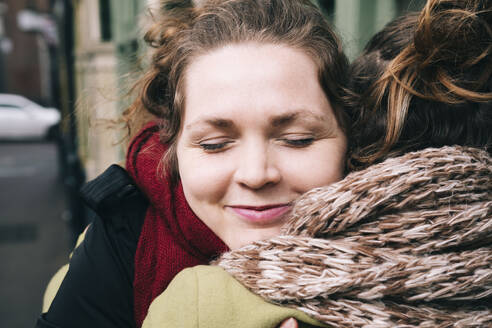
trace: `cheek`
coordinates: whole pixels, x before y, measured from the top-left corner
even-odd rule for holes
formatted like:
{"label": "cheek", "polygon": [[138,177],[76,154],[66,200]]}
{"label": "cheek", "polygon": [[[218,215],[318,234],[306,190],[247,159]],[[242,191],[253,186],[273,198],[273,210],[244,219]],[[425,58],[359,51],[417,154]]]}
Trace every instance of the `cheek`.
{"label": "cheek", "polygon": [[288,182],[293,190],[299,193],[303,193],[314,188],[329,185],[342,179],[344,170],[345,158],[345,146],[342,144],[323,144],[312,149],[298,159],[292,158],[284,161],[285,165],[284,172],[287,172]]}
{"label": "cheek", "polygon": [[196,201],[215,202],[219,201],[228,190],[229,181],[227,168],[224,161],[216,160],[205,157],[207,156],[193,154],[194,150],[178,153],[179,173],[185,194],[190,202],[194,200]]}

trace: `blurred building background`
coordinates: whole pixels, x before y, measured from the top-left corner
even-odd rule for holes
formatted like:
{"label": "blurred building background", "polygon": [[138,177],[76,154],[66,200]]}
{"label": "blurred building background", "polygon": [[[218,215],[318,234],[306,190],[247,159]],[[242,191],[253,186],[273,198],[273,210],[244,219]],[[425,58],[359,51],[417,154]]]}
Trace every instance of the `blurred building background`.
{"label": "blurred building background", "polygon": [[110,122],[118,119],[119,115],[126,105],[124,94],[126,90],[129,73],[136,70],[136,58],[143,52],[139,49],[138,28],[139,20],[147,5],[144,0],[79,0],[73,1],[74,29],[75,42],[74,47],[75,83],[79,112],[77,117],[78,123],[79,154],[88,178],[93,178],[110,165],[123,159],[123,145],[118,143],[122,136],[117,130],[108,128]]}
{"label": "blurred building background", "polygon": [[57,39],[56,25],[51,14],[52,10],[51,1],[47,0],[5,0],[0,3],[0,72],[0,93],[8,93],[21,94],[35,101],[45,105],[54,105],[57,98],[57,66],[54,62]]}

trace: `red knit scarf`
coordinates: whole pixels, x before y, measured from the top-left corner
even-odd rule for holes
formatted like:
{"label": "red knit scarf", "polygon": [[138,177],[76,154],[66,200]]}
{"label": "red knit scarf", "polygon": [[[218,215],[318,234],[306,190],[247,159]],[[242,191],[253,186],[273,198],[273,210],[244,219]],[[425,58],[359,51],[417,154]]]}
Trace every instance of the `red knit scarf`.
{"label": "red knit scarf", "polygon": [[167,177],[162,178],[158,170],[158,165],[167,147],[159,142],[158,127],[154,122],[146,126],[134,139],[129,148],[127,158],[127,170],[140,188],[148,198],[150,202],[142,229],[135,256],[134,297],[134,304],[135,318],[138,328],[142,325],[151,302],[164,291],[170,282],[179,272],[185,268],[201,264],[206,264],[217,255],[228,250],[227,246],[193,213],[186,201],[181,184],[172,185]]}

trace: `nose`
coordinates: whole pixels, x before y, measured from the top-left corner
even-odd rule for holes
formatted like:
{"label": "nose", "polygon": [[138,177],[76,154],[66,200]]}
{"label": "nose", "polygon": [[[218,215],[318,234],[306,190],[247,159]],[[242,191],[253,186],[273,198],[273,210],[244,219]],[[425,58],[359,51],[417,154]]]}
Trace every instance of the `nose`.
{"label": "nose", "polygon": [[241,155],[237,160],[237,165],[235,175],[235,179],[237,183],[247,188],[256,190],[277,184],[281,179],[281,173],[279,169],[279,165],[276,161],[274,154],[270,154],[267,147],[263,147],[256,145],[252,145],[243,151]]}

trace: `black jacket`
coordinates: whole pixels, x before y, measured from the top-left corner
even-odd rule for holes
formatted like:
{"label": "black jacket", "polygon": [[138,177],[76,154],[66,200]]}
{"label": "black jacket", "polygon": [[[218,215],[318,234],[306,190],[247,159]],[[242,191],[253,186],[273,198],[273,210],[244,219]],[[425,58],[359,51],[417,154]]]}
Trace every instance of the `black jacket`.
{"label": "black jacket", "polygon": [[84,186],[81,191],[81,196],[94,214],[84,240],[74,251],[69,265],[69,269],[48,311],[40,316],[36,324],[37,328],[119,327],[136,327],[134,318],[133,295],[134,258],[148,202],[124,169],[116,165],[112,165],[101,175]]}

